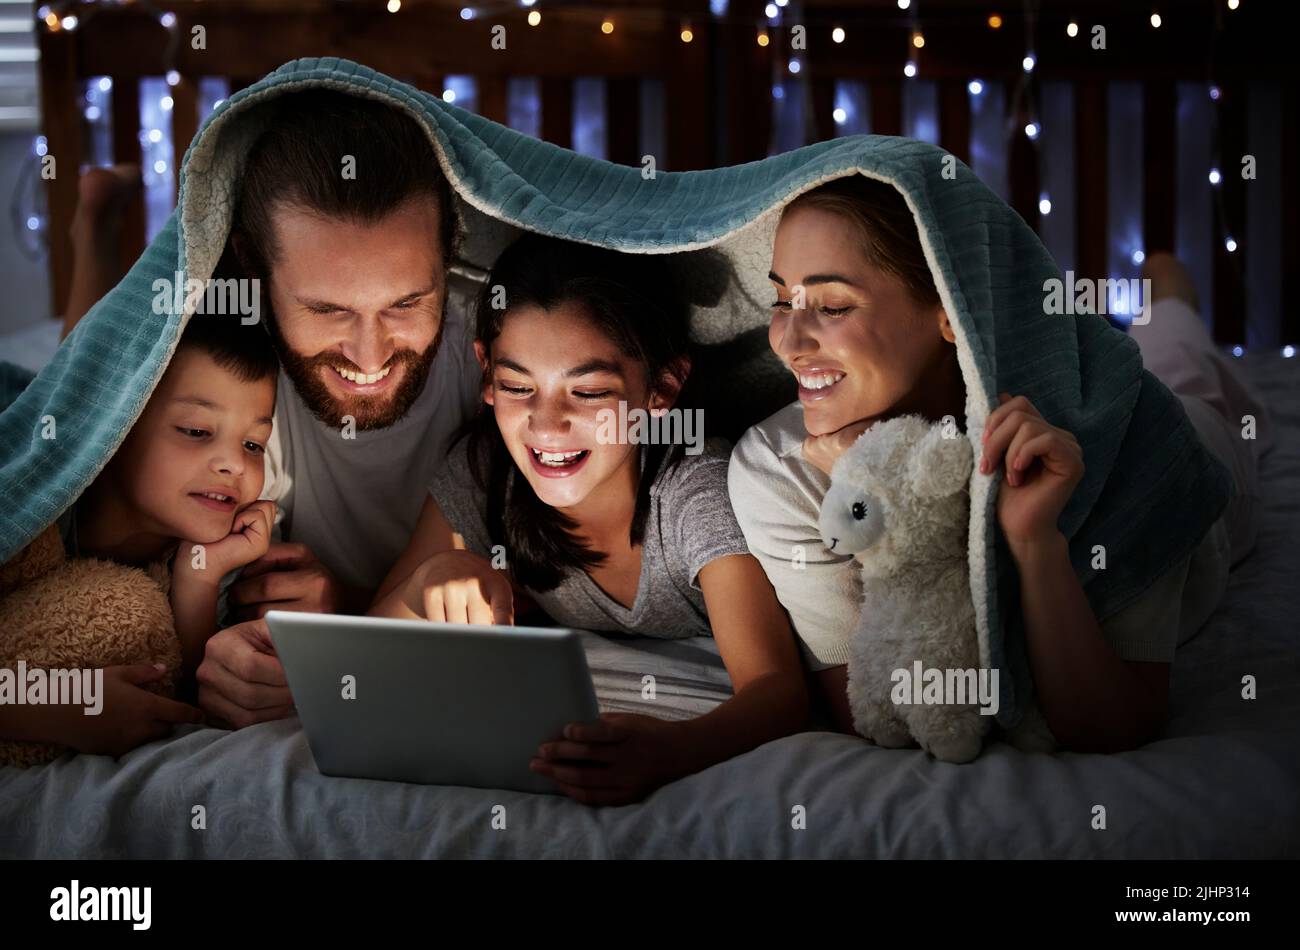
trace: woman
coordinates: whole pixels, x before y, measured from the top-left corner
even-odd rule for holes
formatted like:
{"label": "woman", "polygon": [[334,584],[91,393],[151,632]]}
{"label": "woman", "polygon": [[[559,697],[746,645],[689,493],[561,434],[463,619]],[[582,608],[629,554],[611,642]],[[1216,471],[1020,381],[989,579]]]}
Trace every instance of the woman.
{"label": "woman", "polygon": [[[768,342],[799,382],[799,400],[748,431],[733,452],[729,476],[732,503],[752,550],[764,565],[843,732],[853,732],[845,694],[847,645],[863,608],[856,561],[824,549],[816,526],[834,460],[874,421],[910,412],[964,426],[966,391],[952,326],[925,258],[913,216],[893,186],[856,175],[831,181],[788,204],[777,231],[770,277],[775,291]],[[1056,739],[1069,749],[1105,751],[1133,748],[1155,735],[1165,720],[1172,653],[1209,616],[1225,587],[1229,565],[1251,548],[1257,515],[1256,444],[1234,436],[1242,414],[1254,414],[1263,424],[1268,412],[1237,380],[1177,291],[1168,258],[1152,257],[1153,297],[1161,298],[1149,324],[1133,333],[1152,372],[1186,363],[1186,353],[1195,352],[1205,370],[1192,378],[1170,376],[1202,440],[1231,468],[1237,483],[1237,498],[1187,559],[1173,566],[1137,601],[1099,625],[1070,561],[1068,543],[1056,523],[1084,473],[1083,454],[1073,434],[1049,423],[1026,397],[1002,392],[984,427],[979,470],[986,474],[1006,465],[997,500],[997,521],[1019,573],[1028,654],[1041,710]]]}

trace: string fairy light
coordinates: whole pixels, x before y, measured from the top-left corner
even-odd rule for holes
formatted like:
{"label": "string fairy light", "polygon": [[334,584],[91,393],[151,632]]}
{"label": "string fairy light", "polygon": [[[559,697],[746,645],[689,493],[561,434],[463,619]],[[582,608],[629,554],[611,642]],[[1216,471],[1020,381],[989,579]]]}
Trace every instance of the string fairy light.
{"label": "string fairy light", "polygon": [[907,45],[907,59],[904,69],[905,78],[915,78],[918,72],[919,66],[917,59],[919,52],[924,46],[925,42],[919,21],[919,12],[917,5],[909,3],[906,7],[900,2],[900,8],[909,12],[909,25]]}
{"label": "string fairy light", "polygon": [[[34,12],[38,25],[49,32],[78,31],[101,8],[130,6],[150,12],[168,32],[168,47],[164,56],[166,85],[175,87],[183,77],[173,66],[178,39],[176,14],[156,10],[148,0],[104,0],[85,2],[60,0],[40,5]],[[1038,62],[1035,43],[1038,0],[1025,0],[1025,49],[1008,117],[1010,133],[1023,135],[1041,155],[1043,128],[1036,101]],[[710,0],[709,7],[714,22],[753,25],[756,44],[767,49],[779,36],[770,27],[782,21],[790,10],[789,0],[772,0],[763,6],[761,20],[755,13],[728,15],[728,0]],[[1221,204],[1224,178],[1218,153],[1217,132],[1219,110],[1225,105],[1222,90],[1212,82],[1207,92],[1215,106],[1216,159],[1206,176],[1220,206],[1220,242],[1235,263],[1240,259],[1241,241],[1227,231],[1227,222]],[[927,39],[919,23],[919,5],[911,0],[896,0],[897,8],[908,15],[910,26],[906,35],[905,78],[912,79],[919,75]],[[775,57],[773,62],[774,76],[801,74],[802,64],[798,58]],[[494,5],[486,0],[475,6],[454,7],[462,20],[471,21],[487,15]],[[43,232],[47,219],[35,212],[19,217],[24,232]],[[528,26],[537,27],[542,23],[537,0],[519,0],[515,8],[526,8]],[[82,107],[87,122],[106,122],[108,109],[94,102]],[[855,21],[835,23],[828,36],[834,44],[842,44]],[[698,29],[683,20],[677,33],[682,43],[693,43]],[[1005,24],[1004,15],[996,10],[986,15],[988,29],[999,32]],[[1082,33],[1079,19],[1071,17],[1064,26],[1068,38],[1075,39]],[[972,97],[982,96],[986,89],[984,81],[972,77],[966,87]],[[1153,6],[1149,8],[1149,25],[1154,30],[1163,29],[1163,15]],[[600,19],[600,32],[607,36],[615,32],[616,20],[608,15]],[[1051,196],[1044,191],[1039,195],[1038,208],[1040,215],[1052,212]],[[639,18],[649,22],[650,11],[619,9],[619,17]],[[154,128],[140,135],[152,145],[162,144],[163,133]],[[38,156],[49,147],[42,137],[33,140],[32,155]],[[175,102],[164,92],[159,98],[157,108],[166,112]],[[392,14],[403,9],[402,0],[386,0],[385,8]],[[779,78],[773,79],[772,98],[782,99],[784,91]],[[111,79],[105,77],[98,83],[101,94],[112,92]],[[845,110],[838,106],[832,114],[837,124],[846,122]],[[1143,249],[1135,248],[1130,255],[1136,265],[1145,260]],[[1241,0],[1225,0],[1227,11],[1239,11]],[[1224,29],[1221,12],[1215,35]]]}
{"label": "string fairy light", "polygon": [[[165,80],[169,88],[180,84],[181,75],[175,68],[180,40],[177,15],[173,12],[160,10],[148,0],[101,0],[97,3],[74,0],[59,0],[37,7],[34,12],[37,25],[50,33],[73,32],[92,22],[94,17],[104,10],[130,6],[153,17],[166,31],[166,41],[162,56]],[[11,218],[18,222],[23,236],[19,244],[28,255],[43,253],[48,245],[49,218],[43,209],[20,215],[12,212],[23,203],[20,194],[29,190],[35,195],[32,205],[40,204],[44,194],[36,174],[30,182],[20,176],[11,205]],[[113,91],[112,77],[104,76],[89,85],[86,95],[87,103],[80,113],[90,126],[92,142],[96,134],[105,135],[110,116],[105,97]],[[155,146],[154,155],[164,150],[170,158],[170,142],[165,142],[160,129],[140,133],[141,148],[147,145]],[[169,171],[169,162],[161,157],[148,162],[150,148],[145,148],[145,168],[160,175]],[[48,140],[43,134],[33,138],[32,157],[42,159],[49,154]],[[164,112],[174,105],[172,97],[165,94],[159,97],[157,107]],[[24,166],[35,168],[38,162],[29,162]]]}

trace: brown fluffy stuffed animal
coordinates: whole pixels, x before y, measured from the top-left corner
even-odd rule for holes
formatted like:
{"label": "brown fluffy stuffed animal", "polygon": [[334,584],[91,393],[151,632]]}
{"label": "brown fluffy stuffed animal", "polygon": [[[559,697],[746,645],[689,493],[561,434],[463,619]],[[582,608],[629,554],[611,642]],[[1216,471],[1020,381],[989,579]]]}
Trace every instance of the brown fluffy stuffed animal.
{"label": "brown fluffy stuffed animal", "polygon": [[[11,561],[0,567],[0,667],[16,670],[20,659],[31,669],[92,669],[124,664],[161,663],[167,667],[167,675],[147,688],[171,697],[182,658],[167,593],[171,581],[165,564],[158,563],[147,571],[92,558],[67,560],[57,524],[51,526]],[[68,750],[60,746],[0,739],[0,764],[25,767],[50,761]]]}

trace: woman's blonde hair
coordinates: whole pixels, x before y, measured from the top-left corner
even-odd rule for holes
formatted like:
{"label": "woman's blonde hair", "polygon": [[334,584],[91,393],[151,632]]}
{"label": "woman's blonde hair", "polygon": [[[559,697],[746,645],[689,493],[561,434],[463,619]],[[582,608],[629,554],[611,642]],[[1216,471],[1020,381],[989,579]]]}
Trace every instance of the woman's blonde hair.
{"label": "woman's blonde hair", "polygon": [[786,212],[798,207],[814,208],[837,214],[848,220],[861,236],[860,250],[872,264],[900,280],[919,304],[938,307],[940,298],[921,245],[915,220],[900,192],[890,185],[856,173],[827,183],[794,199],[786,208]]}

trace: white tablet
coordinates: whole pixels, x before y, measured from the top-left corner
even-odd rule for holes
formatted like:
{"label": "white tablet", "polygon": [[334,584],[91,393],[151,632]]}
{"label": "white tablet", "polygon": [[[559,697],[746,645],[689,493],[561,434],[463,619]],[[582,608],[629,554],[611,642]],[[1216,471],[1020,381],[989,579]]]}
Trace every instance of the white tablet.
{"label": "white tablet", "polygon": [[269,610],[266,620],[318,768],[323,774],[409,782],[557,793],[552,781],[528,769],[540,743],[559,737],[566,723],[595,720],[600,715],[580,635],[574,630],[503,626],[479,626]]}

